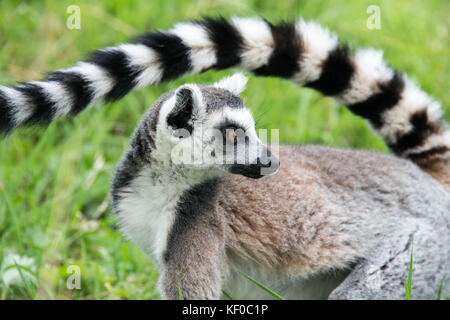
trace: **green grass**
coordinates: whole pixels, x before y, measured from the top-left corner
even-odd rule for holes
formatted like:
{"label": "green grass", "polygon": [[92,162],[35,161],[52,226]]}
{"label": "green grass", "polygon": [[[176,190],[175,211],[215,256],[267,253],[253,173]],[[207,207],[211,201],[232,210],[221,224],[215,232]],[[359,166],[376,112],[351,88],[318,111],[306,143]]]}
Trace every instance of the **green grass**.
{"label": "green grass", "polygon": [[[127,145],[130,136],[144,111],[163,93],[187,81],[205,83],[217,80],[232,71],[223,71],[194,76],[138,91],[113,104],[85,111],[74,120],[59,120],[47,129],[22,129],[0,142],[0,261],[11,254],[32,258],[36,269],[36,284],[9,286],[2,280],[0,284],[0,299],[158,299],[155,287],[158,275],[154,266],[139,249],[120,234],[109,208],[109,186],[114,167]],[[166,29],[176,22],[207,15],[263,16],[275,21],[282,18],[295,18],[300,15],[308,19],[314,19],[338,33],[353,48],[357,46],[371,46],[384,49],[387,61],[401,71],[406,72],[427,91],[442,102],[449,120],[450,96],[448,92],[449,56],[450,3],[446,0],[358,1],[315,0],[311,1],[285,0],[181,1],[77,0],[29,1],[1,0],[0,5],[0,84],[39,79],[48,70],[66,67],[84,57],[88,51],[121,42],[138,33],[157,28]],[[253,110],[259,128],[280,128],[280,140],[287,143],[320,144],[387,151],[382,141],[371,132],[365,123],[331,100],[307,89],[299,89],[282,80],[252,77],[243,95],[247,104]],[[66,29],[67,6],[77,4],[81,7],[82,30]],[[381,7],[381,30],[366,29],[366,9],[372,3]],[[66,290],[67,268],[70,264],[81,267],[81,290]]]}
{"label": "green grass", "polygon": [[[404,279],[405,291],[405,300],[411,300],[412,296],[412,285],[413,265],[413,245],[414,237],[412,237],[411,240],[411,247],[410,262],[409,266],[408,277]],[[438,301],[440,298],[440,293],[439,296]],[[439,292],[441,291],[440,289]]]}
{"label": "green grass", "polygon": [[260,289],[268,294],[277,300],[285,300],[285,298],[281,296],[260,282],[259,282],[243,272],[239,270],[234,270],[237,272],[242,276],[248,281],[252,282],[255,285]]}
{"label": "green grass", "polygon": [[182,269],[181,269],[177,277],[178,289],[179,296],[179,300],[184,300],[184,298],[182,292],[181,283],[181,279]]}

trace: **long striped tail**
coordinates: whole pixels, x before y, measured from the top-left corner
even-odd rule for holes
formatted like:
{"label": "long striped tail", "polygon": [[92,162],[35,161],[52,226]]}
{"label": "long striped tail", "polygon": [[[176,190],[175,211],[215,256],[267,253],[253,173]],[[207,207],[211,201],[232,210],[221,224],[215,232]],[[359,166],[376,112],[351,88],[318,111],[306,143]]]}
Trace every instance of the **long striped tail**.
{"label": "long striped tail", "polygon": [[176,24],[170,31],[143,34],[135,42],[93,51],[87,60],[67,69],[50,72],[45,79],[20,84],[15,87],[0,86],[0,132],[8,133],[23,125],[40,124],[46,125],[57,118],[69,115],[74,116],[96,100],[113,101],[119,99],[133,89],[148,86],[189,74],[200,73],[209,69],[238,68],[262,76],[272,76],[284,78],[302,86],[313,88],[345,105],[354,113],[368,120],[372,126],[385,140],[392,151],[399,156],[411,159],[441,182],[450,187],[450,132],[443,120],[440,104],[422,91],[405,76],[388,67],[383,61],[382,52],[372,49],[360,49],[350,52],[346,46],[339,44],[338,37],[314,22],[306,22],[301,19],[296,22],[273,24],[261,19],[239,18],[207,18],[203,20]]}

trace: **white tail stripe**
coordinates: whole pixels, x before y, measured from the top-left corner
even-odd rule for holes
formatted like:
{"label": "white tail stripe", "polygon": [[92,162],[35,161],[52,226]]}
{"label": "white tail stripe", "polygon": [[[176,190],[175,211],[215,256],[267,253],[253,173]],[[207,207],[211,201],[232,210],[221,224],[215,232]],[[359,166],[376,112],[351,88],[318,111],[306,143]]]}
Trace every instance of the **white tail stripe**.
{"label": "white tail stripe", "polygon": [[244,49],[241,55],[241,67],[246,70],[253,70],[267,64],[274,49],[274,40],[270,28],[266,22],[262,20],[258,20],[247,18],[241,18],[233,17],[230,21],[240,34],[244,42]]}
{"label": "white tail stripe", "polygon": [[302,42],[302,50],[301,57],[299,62],[300,66],[300,71],[293,76],[292,80],[299,85],[302,85],[308,82],[315,81],[320,77],[322,70],[322,66],[331,51],[337,48],[338,44],[338,37],[319,25],[318,23],[309,21],[307,22],[300,18],[296,25],[296,30]]}
{"label": "white tail stripe", "polygon": [[86,79],[90,83],[90,87],[93,91],[93,100],[97,100],[103,98],[113,88],[115,81],[103,68],[95,64],[86,62],[78,62],[75,66],[67,69],[61,70],[63,72],[73,72],[79,74]]}
{"label": "white tail stripe", "polygon": [[407,157],[412,154],[418,154],[425,151],[433,149],[433,148],[446,146],[446,147],[450,148],[450,131],[448,131],[450,130],[444,131],[440,134],[435,134],[428,137],[424,144],[416,148],[410,149],[409,149],[400,156]]}
{"label": "white tail stripe", "polygon": [[365,100],[374,94],[379,92],[378,84],[389,82],[394,76],[394,71],[386,66],[383,60],[383,51],[369,48],[357,49],[352,58],[354,65],[355,71],[350,83],[350,87],[338,96],[336,99],[339,103],[346,105],[354,104]]}
{"label": "white tail stripe", "polygon": [[66,115],[70,112],[73,105],[73,98],[71,94],[64,86],[59,83],[55,81],[34,81],[29,83],[36,85],[43,89],[43,93],[45,94],[47,99],[48,99],[54,103],[53,108],[54,114],[53,119],[55,119]]}
{"label": "white tail stripe", "polygon": [[427,110],[427,115],[431,116],[431,120],[437,121],[440,117],[440,105],[436,102],[405,76],[403,78],[405,85],[400,100],[392,109],[388,110],[382,115],[384,124],[379,133],[385,138],[388,143],[393,144],[397,142],[398,138],[410,132],[413,128],[410,122],[411,117],[416,113],[425,110]]}
{"label": "white tail stripe", "polygon": [[217,61],[214,43],[210,39],[207,32],[202,25],[195,23],[178,23],[169,32],[181,38],[185,45],[190,48],[191,72],[195,74],[215,65]]}
{"label": "white tail stripe", "polygon": [[0,88],[5,95],[8,105],[11,106],[12,116],[14,120],[14,127],[21,125],[25,121],[30,118],[33,113],[35,106],[31,103],[27,97],[20,92],[12,88],[3,86]]}
{"label": "white tail stripe", "polygon": [[161,80],[163,72],[163,69],[159,61],[159,57],[157,53],[149,47],[142,44],[123,44],[118,46],[118,49],[125,53],[127,55],[130,65],[137,69],[142,70],[141,74],[137,77],[136,82],[136,87],[141,88],[150,85],[158,84]]}

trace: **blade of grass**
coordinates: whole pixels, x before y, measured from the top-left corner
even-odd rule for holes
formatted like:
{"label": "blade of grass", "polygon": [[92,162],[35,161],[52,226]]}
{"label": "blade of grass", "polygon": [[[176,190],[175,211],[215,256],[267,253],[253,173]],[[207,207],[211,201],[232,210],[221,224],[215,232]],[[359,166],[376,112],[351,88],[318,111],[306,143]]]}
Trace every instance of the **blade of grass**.
{"label": "blade of grass", "polygon": [[16,238],[20,248],[23,249],[22,236],[21,229],[22,231],[22,226],[20,221],[21,220],[17,218],[18,215],[13,211],[13,207],[11,205],[9,201],[9,195],[5,189],[2,193],[3,193],[3,197],[5,201],[7,209],[7,212],[9,212],[13,225],[14,231],[16,235]]}
{"label": "blade of grass", "polygon": [[252,278],[240,270],[234,269],[242,275],[247,279],[269,294],[270,295],[279,300],[286,300],[286,299],[273,291],[262,284],[256,280]]}
{"label": "blade of grass", "polygon": [[9,287],[7,286],[2,277],[0,277],[0,279],[2,283],[2,293],[0,299],[1,300],[5,300],[7,298],[10,291]]}
{"label": "blade of grass", "polygon": [[179,300],[184,300],[184,298],[182,294],[181,287],[181,277],[182,269],[180,269],[180,271],[177,278],[178,278],[177,280],[178,284]]}
{"label": "blade of grass", "polygon": [[446,277],[444,277],[441,281],[438,293],[437,300],[441,300],[443,285]]}
{"label": "blade of grass", "polygon": [[228,299],[231,300],[235,300],[227,291],[223,290],[222,291],[223,295]]}
{"label": "blade of grass", "polygon": [[413,262],[413,244],[414,236],[412,236],[411,239],[411,250],[410,263],[409,268],[408,277],[409,278],[405,279],[405,300],[411,300],[411,292],[412,280]]}
{"label": "blade of grass", "polygon": [[14,263],[19,273],[19,275],[22,281],[25,286],[27,293],[32,300],[34,299],[35,291],[30,287],[29,283],[24,276],[21,269],[23,268],[23,269],[32,274],[33,274],[32,270],[23,266],[21,266],[16,262],[18,261],[14,260]]}
{"label": "blade of grass", "polygon": [[119,253],[120,255],[120,238],[117,240],[116,240],[113,246],[113,256],[112,254],[113,261],[113,265],[114,273],[116,277],[116,282],[121,280],[121,276],[119,264],[120,260]]}

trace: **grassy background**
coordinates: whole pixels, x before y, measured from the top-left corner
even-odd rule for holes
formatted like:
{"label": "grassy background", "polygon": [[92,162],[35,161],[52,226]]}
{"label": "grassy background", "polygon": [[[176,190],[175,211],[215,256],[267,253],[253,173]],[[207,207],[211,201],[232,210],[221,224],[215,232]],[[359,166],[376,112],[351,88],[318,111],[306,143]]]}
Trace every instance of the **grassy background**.
{"label": "grassy background", "polygon": [[[84,112],[74,120],[59,120],[47,129],[22,129],[0,142],[0,262],[12,254],[34,259],[23,272],[24,278],[36,278],[35,283],[7,287],[4,281],[0,282],[0,299],[30,298],[51,299],[152,299],[159,297],[155,289],[157,271],[140,250],[120,234],[109,209],[109,185],[115,164],[125,149],[133,130],[144,111],[163,93],[187,81],[205,83],[217,80],[232,71],[222,71],[195,76],[134,92],[119,102]],[[88,51],[121,42],[139,33],[158,28],[166,29],[176,22],[205,15],[263,16],[273,21],[301,16],[317,21],[335,31],[352,47],[371,46],[384,49],[387,61],[401,71],[406,72],[427,91],[443,103],[448,120],[450,101],[448,78],[450,71],[449,52],[450,2],[446,0],[348,1],[306,0],[186,1],[75,0],[29,1],[1,0],[0,8],[0,83],[12,85],[15,81],[36,80],[48,70],[66,67],[84,57]],[[331,100],[307,89],[299,89],[281,80],[252,77],[244,94],[247,105],[253,110],[259,128],[280,128],[280,140],[289,143],[314,143],[355,148],[366,148],[387,152],[379,137],[374,136],[365,123]],[[81,290],[66,290],[67,267],[73,263],[81,267]],[[81,30],[70,30],[66,27],[67,7],[73,3],[81,7]],[[381,9],[381,30],[370,30],[366,28],[367,6],[377,4]]]}

